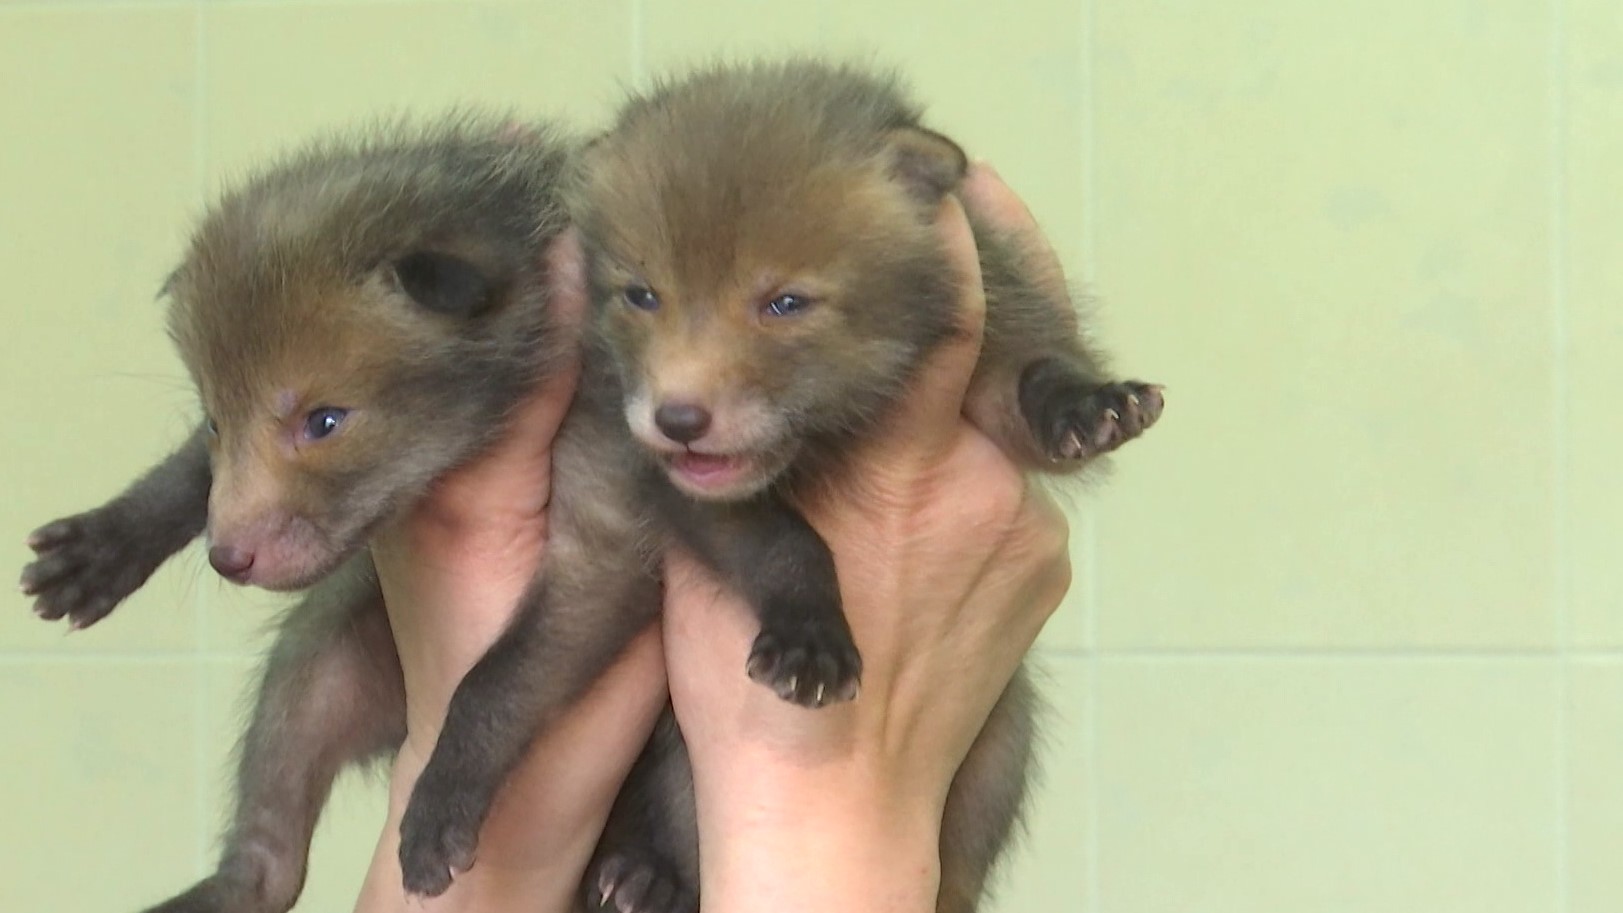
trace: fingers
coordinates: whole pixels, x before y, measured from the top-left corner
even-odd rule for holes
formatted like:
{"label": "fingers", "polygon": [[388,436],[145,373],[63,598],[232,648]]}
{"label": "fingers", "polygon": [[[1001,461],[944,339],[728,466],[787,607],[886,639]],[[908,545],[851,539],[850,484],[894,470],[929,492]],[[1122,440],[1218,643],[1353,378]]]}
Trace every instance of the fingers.
{"label": "fingers", "polygon": [[736,653],[739,658],[738,668],[742,675],[744,657],[759,625],[748,608],[736,595],[729,593],[707,568],[678,546],[667,551],[664,564],[665,572],[664,624],[667,653],[676,645],[702,645],[708,649],[714,647]]}
{"label": "fingers", "polygon": [[1040,231],[1034,217],[1027,206],[1007,185],[990,165],[984,162],[974,162],[959,187],[959,195],[972,216],[991,227],[1020,236],[1040,236]]}
{"label": "fingers", "polygon": [[533,479],[538,463],[544,469],[551,442],[571,403],[579,373],[579,336],[587,301],[584,255],[577,233],[572,228],[550,242],[543,256],[549,288],[548,304],[558,336],[555,342],[557,355],[541,384],[516,407],[507,433],[478,460],[454,474],[454,487],[492,485],[500,487],[523,474]]}
{"label": "fingers", "polygon": [[986,304],[975,240],[961,203],[950,195],[943,203],[935,222],[957,282],[957,332],[925,360],[913,385],[899,402],[895,417],[875,443],[874,454],[880,461],[910,457],[929,460],[944,454],[958,438],[965,395],[979,357],[984,329]]}
{"label": "fingers", "polygon": [[987,163],[975,162],[960,186],[959,194],[968,212],[977,223],[1014,241],[1026,261],[1023,265],[1033,279],[1057,300],[1069,300],[1069,292],[1060,258],[1041,230],[1035,218],[1027,206]]}
{"label": "fingers", "polygon": [[526,522],[542,515],[550,497],[550,445],[572,401],[579,372],[579,336],[587,305],[584,253],[576,231],[570,229],[553,240],[543,253],[550,312],[555,333],[553,353],[541,383],[513,409],[506,432],[478,458],[435,481],[428,496],[413,513],[421,532],[433,529],[459,533],[475,528],[510,525],[514,517]]}
{"label": "fingers", "polygon": [[563,364],[556,366],[533,396],[521,406],[515,418],[512,432],[493,455],[495,459],[534,460],[536,452],[547,449],[572,400],[579,369],[578,343],[587,304],[584,252],[577,231],[571,227],[551,242],[544,255],[549,292],[547,306],[553,315],[553,323],[562,337],[557,342]]}
{"label": "fingers", "polygon": [[1035,641],[1037,635],[1058,608],[1070,588],[1073,574],[1069,543],[1069,522],[1063,510],[1051,496],[1034,487],[1028,494],[1017,522],[1018,533],[1008,547],[1017,550],[1031,565],[1031,571],[1026,578],[1024,605],[1028,607],[1024,621],[1029,628],[1031,641]]}
{"label": "fingers", "polygon": [[571,226],[550,243],[544,255],[544,262],[549,285],[549,305],[565,325],[577,332],[584,318],[588,297],[586,278],[585,253],[577,230]]}

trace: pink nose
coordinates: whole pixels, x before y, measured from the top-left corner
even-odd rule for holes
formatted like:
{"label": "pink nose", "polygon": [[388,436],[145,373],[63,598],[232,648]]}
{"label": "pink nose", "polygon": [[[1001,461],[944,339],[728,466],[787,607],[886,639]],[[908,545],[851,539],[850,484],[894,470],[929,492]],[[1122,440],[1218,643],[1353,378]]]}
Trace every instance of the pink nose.
{"label": "pink nose", "polygon": [[244,582],[254,561],[254,556],[251,552],[227,546],[215,546],[210,549],[208,557],[211,565],[222,577],[237,583]]}

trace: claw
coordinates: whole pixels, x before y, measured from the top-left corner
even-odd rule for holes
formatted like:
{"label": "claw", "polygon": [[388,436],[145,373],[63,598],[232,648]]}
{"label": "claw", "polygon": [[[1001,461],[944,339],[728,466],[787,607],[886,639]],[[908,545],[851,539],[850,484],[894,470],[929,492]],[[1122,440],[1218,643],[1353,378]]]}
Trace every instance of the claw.
{"label": "claw", "polygon": [[1081,456],[1085,447],[1081,437],[1077,431],[1072,430],[1067,433],[1060,446],[1058,453],[1054,458],[1056,462],[1077,458]]}

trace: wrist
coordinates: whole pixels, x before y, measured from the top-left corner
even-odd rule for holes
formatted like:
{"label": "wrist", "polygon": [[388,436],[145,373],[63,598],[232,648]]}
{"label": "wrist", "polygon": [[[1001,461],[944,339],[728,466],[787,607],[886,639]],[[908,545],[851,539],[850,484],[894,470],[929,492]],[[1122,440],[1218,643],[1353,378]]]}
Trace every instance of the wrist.
{"label": "wrist", "polygon": [[[495,833],[482,836],[483,851],[473,868],[458,874],[449,892],[431,899],[406,896],[402,886],[403,878],[399,865],[398,828],[421,762],[402,755],[391,778],[389,815],[355,908],[356,913],[499,913],[505,911],[532,913],[567,913],[576,909],[581,875],[595,847],[597,828],[561,829],[538,850],[512,852],[511,835],[498,832],[513,829],[510,824],[496,821]],[[527,830],[535,830],[535,822],[529,821]]]}
{"label": "wrist", "polygon": [[821,913],[831,908],[854,913],[931,913],[935,911],[940,875],[939,847],[942,804],[934,788],[919,789],[890,766],[863,757],[849,756],[803,764],[785,763],[782,758],[738,757],[723,769],[695,770],[701,845],[701,879],[705,913],[738,913],[766,908],[782,913]]}

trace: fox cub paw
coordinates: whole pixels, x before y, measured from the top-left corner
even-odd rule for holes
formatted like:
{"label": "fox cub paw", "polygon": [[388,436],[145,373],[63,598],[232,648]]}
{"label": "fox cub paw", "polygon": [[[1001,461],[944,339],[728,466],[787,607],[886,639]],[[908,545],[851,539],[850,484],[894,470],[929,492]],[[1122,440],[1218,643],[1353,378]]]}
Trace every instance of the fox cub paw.
{"label": "fox cub paw", "polygon": [[820,623],[802,624],[765,626],[754,642],[747,668],[752,679],[771,688],[781,698],[801,706],[814,708],[854,699],[859,689],[862,663],[850,631],[844,624]]}
{"label": "fox cub paw", "polygon": [[597,865],[587,890],[588,910],[609,913],[698,913],[697,897],[680,882],[666,865],[642,853],[617,852],[609,855]]}
{"label": "fox cub paw", "polygon": [[1139,436],[1158,421],[1164,407],[1164,392],[1161,385],[1132,381],[1106,383],[1102,387],[1059,359],[1044,359],[1028,367],[1021,378],[1019,398],[1027,423],[1040,450],[1052,464],[1077,464],[1114,450]]}
{"label": "fox cub paw", "polygon": [[459,778],[437,769],[431,760],[415,787],[400,826],[399,858],[405,891],[412,895],[434,898],[448,890],[456,872],[472,868],[485,804],[458,787]]}
{"label": "fox cub paw", "polygon": [[34,613],[47,620],[67,618],[74,629],[86,628],[105,617],[125,598],[141,586],[167,555],[154,559],[143,550],[144,537],[139,530],[128,529],[123,512],[111,506],[54,521],[33,532],[26,541],[37,557],[24,568],[19,582],[22,593],[35,597]]}

